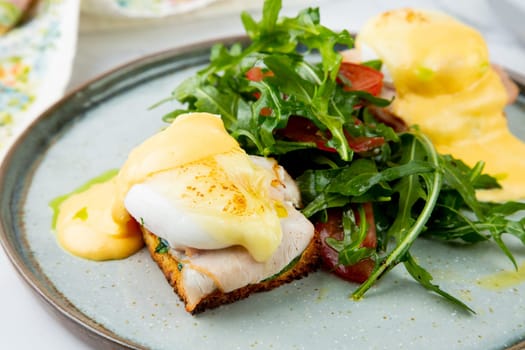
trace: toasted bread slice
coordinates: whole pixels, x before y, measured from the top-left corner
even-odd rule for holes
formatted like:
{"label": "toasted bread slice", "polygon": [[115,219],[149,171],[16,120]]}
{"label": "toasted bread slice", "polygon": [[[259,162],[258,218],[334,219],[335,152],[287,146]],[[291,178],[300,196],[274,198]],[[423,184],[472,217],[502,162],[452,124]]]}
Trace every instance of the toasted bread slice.
{"label": "toasted bread slice", "polygon": [[218,289],[215,290],[201,299],[196,303],[190,303],[185,292],[185,288],[183,284],[181,264],[173,254],[169,253],[160,253],[156,252],[156,248],[159,244],[159,240],[157,236],[143,227],[143,234],[144,240],[153,259],[158,265],[163,272],[167,280],[181,300],[185,303],[186,310],[192,314],[196,314],[204,311],[248,297],[251,293],[266,291],[276,288],[284,284],[303,277],[319,268],[320,262],[320,240],[317,231],[305,250],[297,262],[287,270],[283,271],[278,275],[255,284],[250,284],[229,292],[223,292]]}

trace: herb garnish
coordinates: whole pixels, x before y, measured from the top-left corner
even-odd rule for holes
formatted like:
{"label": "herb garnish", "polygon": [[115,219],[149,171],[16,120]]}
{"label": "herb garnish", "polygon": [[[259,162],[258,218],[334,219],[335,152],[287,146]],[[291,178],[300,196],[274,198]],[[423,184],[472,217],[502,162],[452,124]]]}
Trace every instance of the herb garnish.
{"label": "herb garnish", "polygon": [[[347,210],[343,216],[344,238],[340,241],[329,239],[327,243],[339,252],[339,263],[351,265],[365,258],[374,258],[375,266],[370,277],[352,293],[353,298],[358,299],[384,274],[402,263],[412,277],[427,289],[436,293],[465,310],[475,312],[462,302],[433,284],[431,274],[418,264],[410,252],[413,242],[422,235],[440,240],[473,243],[493,239],[516,267],[514,258],[502,239],[504,232],[516,236],[525,244],[525,218],[515,222],[508,217],[525,209],[525,203],[511,202],[502,204],[478,202],[475,196],[476,189],[498,188],[497,180],[483,173],[483,162],[471,168],[451,156],[438,154],[429,139],[415,128],[399,134],[390,127],[377,121],[369,111],[368,106],[385,107],[391,102],[362,91],[351,91],[343,88],[338,74],[342,58],[336,51],[342,47],[352,48],[353,40],[347,31],[335,32],[321,25],[319,10],[314,8],[305,9],[294,18],[280,17],[281,0],[268,0],[264,3],[262,20],[257,21],[245,12],[241,17],[251,42],[244,48],[240,43],[227,47],[219,44],[213,47],[209,65],[182,83],[167,100],[176,100],[187,106],[170,113],[163,118],[168,122],[183,113],[199,111],[220,114],[228,131],[248,153],[275,157],[298,181],[305,206],[302,212],[314,222],[325,219],[329,208],[346,208],[351,204],[369,202],[373,204],[377,225],[377,249],[360,247],[366,232],[366,221],[358,226]],[[289,139],[285,131],[290,121],[298,116],[305,118],[323,141],[321,145],[311,139],[303,140]],[[383,142],[365,150],[354,151],[349,142],[351,138],[379,139]],[[247,73],[255,67],[263,73],[260,79],[247,79]],[[382,62],[372,61],[367,66],[378,68]]]}
{"label": "herb garnish", "polygon": [[74,215],[73,219],[79,219],[83,221],[86,221],[88,218],[88,212],[87,207],[83,207]]}
{"label": "herb garnish", "polygon": [[157,245],[155,249],[155,253],[164,254],[168,252],[170,248],[169,242],[164,239],[165,238],[158,237],[158,241]]}

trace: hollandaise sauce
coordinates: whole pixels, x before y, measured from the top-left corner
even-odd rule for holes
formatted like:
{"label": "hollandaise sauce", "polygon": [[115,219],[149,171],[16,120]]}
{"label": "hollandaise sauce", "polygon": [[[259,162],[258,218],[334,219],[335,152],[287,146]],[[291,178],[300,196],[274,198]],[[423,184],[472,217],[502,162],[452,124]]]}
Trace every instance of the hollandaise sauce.
{"label": "hollandaise sauce", "polygon": [[[143,142],[132,151],[120,171],[104,174],[71,194],[57,199],[52,204],[57,214],[54,223],[59,243],[72,254],[88,259],[97,260],[120,259],[131,255],[143,246],[140,226],[162,228],[162,221],[168,221],[169,231],[176,231],[180,239],[197,243],[189,247],[204,249],[243,245],[257,261],[264,261],[271,256],[281,242],[280,218],[284,216],[278,202],[270,198],[266,184],[271,184],[272,178],[267,171],[253,164],[234,138],[227,133],[220,117],[205,113],[193,113],[178,118],[167,128]],[[135,194],[128,200],[137,211],[146,214],[133,218],[128,212],[125,202],[129,192]],[[155,208],[160,203],[167,209],[161,216]],[[197,232],[202,232],[202,239],[197,239]],[[152,214],[156,222],[150,223]],[[141,186],[131,191],[136,184]]]}
{"label": "hollandaise sauce", "polygon": [[77,256],[92,260],[105,260],[126,258],[140,249],[143,245],[141,233],[138,225],[134,220],[130,219],[123,221],[114,220],[111,214],[111,204],[115,199],[115,180],[110,180],[105,182],[94,184],[85,191],[72,195],[60,204],[56,225],[57,237],[59,243],[64,249]]}
{"label": "hollandaise sauce", "polygon": [[485,162],[485,172],[497,178],[503,189],[479,191],[478,196],[479,200],[497,201],[525,199],[525,144],[510,132],[503,112],[507,99],[506,91],[498,75],[490,65],[487,47],[481,35],[473,29],[444,14],[404,9],[385,13],[369,22],[357,38],[357,45],[371,48],[385,64],[393,80],[396,91],[396,98],[393,103],[393,112],[410,125],[417,125],[432,141],[440,154],[450,154],[471,166],[481,160]]}
{"label": "hollandaise sauce", "polygon": [[135,221],[130,219],[121,222],[113,220],[111,209],[115,198],[115,177],[118,170],[111,170],[93,179],[70,194],[56,198],[50,204],[54,212],[53,225],[57,233],[57,240],[62,247],[74,255],[91,260],[103,260],[120,259],[130,256],[143,246],[142,238],[139,227]]}

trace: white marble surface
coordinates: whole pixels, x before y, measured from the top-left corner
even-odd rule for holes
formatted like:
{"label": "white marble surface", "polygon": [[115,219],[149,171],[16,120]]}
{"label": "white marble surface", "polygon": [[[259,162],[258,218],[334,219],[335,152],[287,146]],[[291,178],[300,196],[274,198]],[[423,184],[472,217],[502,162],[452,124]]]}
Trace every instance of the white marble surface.
{"label": "white marble surface", "polygon": [[[260,2],[232,0],[225,0],[195,14],[152,21],[119,22],[89,18],[82,16],[78,41],[78,49],[69,90],[118,65],[150,53],[183,45],[193,42],[242,33],[242,27],[238,16],[239,8],[249,6],[252,11]],[[73,327],[56,315],[54,311],[33,292],[17,273],[2,250],[0,252],[0,349],[98,349],[112,347],[94,341],[91,337]],[[458,17],[479,29],[486,37],[493,61],[525,74],[525,49],[511,32],[504,28],[487,1],[481,0],[456,1],[442,0],[411,1],[407,0],[390,1],[370,0],[365,1],[337,0],[306,1],[301,0],[284,1],[285,13],[290,14],[306,5],[320,6],[323,23],[334,28],[346,28],[357,31],[367,18],[386,9],[406,6],[444,10]]]}

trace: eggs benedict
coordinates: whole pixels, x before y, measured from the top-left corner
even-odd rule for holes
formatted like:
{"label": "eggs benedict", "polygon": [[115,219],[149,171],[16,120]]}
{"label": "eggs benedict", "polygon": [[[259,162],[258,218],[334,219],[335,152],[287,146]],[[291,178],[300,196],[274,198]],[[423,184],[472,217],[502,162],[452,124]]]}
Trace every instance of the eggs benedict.
{"label": "eggs benedict", "polygon": [[485,161],[485,172],[496,177],[501,185],[501,189],[478,191],[479,200],[492,201],[516,200],[525,198],[525,160],[522,156],[525,152],[525,144],[510,132],[503,112],[508,96],[499,76],[489,62],[488,49],[480,33],[444,14],[410,9],[401,9],[384,13],[370,20],[363,28],[356,40],[356,46],[362,51],[369,51],[382,60],[395,87],[396,97],[392,105],[392,111],[409,125],[416,125],[429,136],[439,152],[443,154],[450,154],[471,166],[480,160]]}
{"label": "eggs benedict", "polygon": [[206,113],[191,113],[177,118],[168,128],[153,136],[134,149],[116,176],[96,183],[66,198],[60,205],[56,225],[58,241],[67,250],[76,255],[93,260],[119,259],[131,255],[143,246],[143,237],[151,254],[186,305],[186,309],[193,313],[247,296],[252,292],[271,289],[291,279],[301,277],[318,266],[318,258],[313,225],[296,208],[300,203],[299,189],[285,170],[272,159],[248,156],[227,132],[219,116]]}

